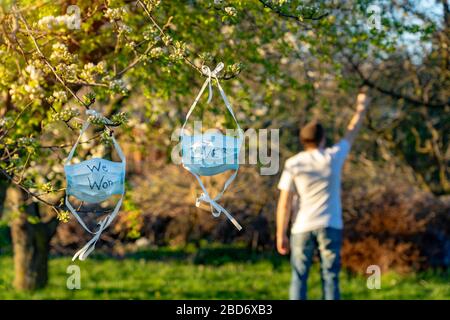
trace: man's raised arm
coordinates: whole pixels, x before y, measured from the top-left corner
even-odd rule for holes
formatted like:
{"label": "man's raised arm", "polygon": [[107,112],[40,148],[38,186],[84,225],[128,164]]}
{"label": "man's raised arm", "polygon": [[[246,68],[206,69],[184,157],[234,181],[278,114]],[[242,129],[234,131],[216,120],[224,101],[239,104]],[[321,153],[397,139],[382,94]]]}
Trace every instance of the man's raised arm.
{"label": "man's raised arm", "polygon": [[347,130],[344,138],[351,144],[352,144],[362,125],[366,111],[367,111],[367,107],[370,101],[366,93],[366,89],[362,89],[358,94],[356,101],[356,111],[347,127]]}

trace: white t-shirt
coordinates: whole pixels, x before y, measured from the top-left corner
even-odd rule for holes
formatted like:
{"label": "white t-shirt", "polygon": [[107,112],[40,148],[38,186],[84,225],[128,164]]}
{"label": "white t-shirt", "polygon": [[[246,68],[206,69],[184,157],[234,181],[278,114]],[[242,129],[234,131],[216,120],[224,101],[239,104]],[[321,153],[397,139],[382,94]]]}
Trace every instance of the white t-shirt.
{"label": "white t-shirt", "polygon": [[340,142],[329,148],[323,149],[317,149],[301,152],[286,161],[284,170],[279,181],[278,188],[282,190],[297,192],[299,196],[299,208],[297,213],[294,218],[291,232],[292,234],[310,231],[321,228],[330,227],[341,229],[343,228],[340,192],[341,186],[341,173],[344,162],[350,150],[351,144],[343,138]]}

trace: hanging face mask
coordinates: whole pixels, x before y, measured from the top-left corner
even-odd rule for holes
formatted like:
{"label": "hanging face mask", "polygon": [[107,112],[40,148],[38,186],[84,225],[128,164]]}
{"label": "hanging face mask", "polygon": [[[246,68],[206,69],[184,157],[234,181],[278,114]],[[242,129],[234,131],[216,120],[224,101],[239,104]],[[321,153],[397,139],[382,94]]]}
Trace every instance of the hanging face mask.
{"label": "hanging face mask", "polygon": [[182,142],[183,164],[190,172],[195,173],[201,176],[211,176],[219,174],[229,170],[237,170],[239,167],[238,161],[240,148],[240,142],[238,138],[226,136],[220,133],[205,133],[205,134],[190,136],[185,134],[182,138]]}
{"label": "hanging face mask", "polygon": [[[113,136],[111,137],[114,146],[122,162],[115,162],[100,158],[95,158],[75,164],[69,164],[75,152],[77,146],[82,136],[89,126],[89,122],[86,121],[77,140],[69,154],[64,167],[67,182],[66,195],[66,206],[72,213],[83,227],[85,229],[94,236],[85,246],[74,255],[73,260],[79,257],[80,260],[85,260],[90,253],[95,249],[95,245],[101,234],[110,224],[117,214],[122,204],[124,192],[125,174],[126,160],[120,147]],[[94,232],[89,229],[69,201],[70,194],[81,201],[92,203],[99,203],[104,201],[114,195],[122,195],[111,214],[107,216],[98,223],[99,229]],[[85,113],[89,115],[99,116],[94,110],[89,110]],[[104,118],[108,125],[109,120]]]}
{"label": "hanging face mask", "polygon": [[77,198],[82,201],[90,203],[97,203],[105,201],[113,195],[124,193],[124,181],[125,167],[124,162],[114,162],[99,158],[95,158],[76,164],[65,166],[65,172],[67,179],[67,185],[66,194],[75,196]]}
{"label": "hanging face mask", "polygon": [[[218,80],[217,75],[225,66],[221,62],[212,72],[208,67],[204,66],[202,70],[208,77],[188,112],[185,122],[181,130],[182,158],[183,166],[195,176],[201,187],[203,192],[196,202],[197,207],[203,202],[209,204],[214,217],[218,217],[223,212],[239,231],[243,228],[239,224],[230,214],[227,210],[217,203],[236,176],[239,168],[239,154],[243,139],[243,133],[239,125],[229,102]],[[228,110],[232,116],[237,126],[238,137],[224,135],[220,132],[189,135],[184,133],[185,126],[190,116],[207,86],[209,86],[209,94],[208,103],[210,103],[212,98],[212,83],[213,79],[215,80],[222,98]],[[216,197],[211,198],[201,180],[200,176],[213,176],[229,170],[234,170],[233,174],[226,181],[222,190]]]}

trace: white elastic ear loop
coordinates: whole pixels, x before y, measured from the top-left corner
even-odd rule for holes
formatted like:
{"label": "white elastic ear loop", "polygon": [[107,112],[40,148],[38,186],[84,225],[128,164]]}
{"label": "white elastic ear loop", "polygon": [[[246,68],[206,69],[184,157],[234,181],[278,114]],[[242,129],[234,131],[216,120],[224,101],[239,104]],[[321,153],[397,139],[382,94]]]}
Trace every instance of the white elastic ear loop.
{"label": "white elastic ear loop", "polygon": [[87,109],[85,113],[90,116],[92,116],[97,117],[103,120],[106,125],[110,125],[114,123],[113,122],[104,116],[100,113],[95,110],[91,109]]}
{"label": "white elastic ear loop", "polygon": [[243,131],[240,126],[234,113],[231,105],[226,95],[217,78],[216,79],[218,88],[222,98],[235,123],[237,127],[240,143],[244,139],[244,135]]}
{"label": "white elastic ear loop", "polygon": [[180,134],[183,135],[184,131],[184,129],[190,116],[195,108],[203,93],[207,85],[209,88],[209,92],[208,101],[206,102],[210,103],[213,94],[212,85],[212,79],[213,77],[217,79],[217,75],[224,67],[224,65],[221,61],[212,72],[211,72],[210,68],[204,65],[202,67],[202,73],[207,76],[207,78],[203,84],[197,96],[191,106],[186,116],[185,120],[181,129]]}
{"label": "white elastic ear loop", "polygon": [[105,225],[107,221],[106,218],[99,223],[99,228],[98,232],[94,234],[94,236],[83,248],[76,252],[71,261],[75,261],[78,257],[81,261],[83,261],[92,253],[95,248],[95,245],[99,239],[103,230],[106,228]]}
{"label": "white elastic ear loop", "polygon": [[88,243],[73,256],[72,261],[75,261],[78,257],[82,261],[86,259],[95,248],[95,246],[100,237],[102,233],[111,223],[114,219],[118,213],[123,201],[124,195],[123,193],[121,197],[116,205],[112,213],[99,222],[99,229],[95,232],[91,232],[94,236]]}
{"label": "white elastic ear loop", "polygon": [[[224,207],[217,203],[218,197],[212,199],[203,184],[199,176],[195,172],[190,172],[195,176],[199,183],[203,191],[202,195],[197,198],[196,205],[198,207],[201,201],[207,203],[211,206],[211,210],[214,217],[218,217],[223,212],[226,216],[233,224],[238,230],[238,231],[242,230],[242,226],[238,222]],[[227,188],[236,175],[237,169],[234,175],[228,179],[230,180],[228,184],[226,183]],[[224,189],[221,194],[226,190]],[[214,212],[213,208],[216,210]]]}
{"label": "white elastic ear loop", "polygon": [[71,204],[69,200],[69,196],[70,195],[66,194],[65,201],[66,206],[69,210],[75,217],[83,228],[88,232],[92,234],[95,234],[95,232],[91,231],[84,222],[78,214],[75,209]]}
{"label": "white elastic ear loop", "polygon": [[208,77],[206,81],[207,81],[209,90],[208,98],[207,102],[208,104],[211,102],[213,93],[212,89],[212,85],[211,81],[212,75],[210,68],[207,66],[203,65],[202,68],[202,72]]}
{"label": "white elastic ear loop", "polygon": [[[83,124],[82,128],[79,135],[68,156],[65,163],[66,165],[70,162],[74,155],[76,149],[79,143],[82,136],[86,131],[90,125],[89,121],[85,121]],[[107,124],[111,124],[114,122],[112,122],[108,119],[96,111],[92,109],[88,109],[85,113],[90,116],[95,116],[100,118]],[[124,157],[122,151],[118,145],[115,141],[114,137],[113,136],[113,141],[115,145],[116,149],[120,150],[119,156],[122,160],[123,162]]]}
{"label": "white elastic ear loop", "polygon": [[65,165],[69,164],[73,157],[76,149],[79,143],[82,136],[88,128],[90,124],[90,123],[86,121],[83,125],[79,135],[68,156],[65,162]]}
{"label": "white elastic ear loop", "polygon": [[215,78],[218,84],[218,80],[217,75],[224,67],[224,65],[221,61],[212,72],[209,67],[205,65],[202,66],[202,71],[208,78],[207,80],[209,88],[209,94],[207,102],[208,104],[211,102],[213,95],[212,82],[212,78]]}
{"label": "white elastic ear loop", "polygon": [[208,78],[203,84],[196,98],[192,104],[187,114],[184,122],[180,132],[180,135],[183,135],[185,126],[186,126],[188,120],[196,106],[201,97],[209,82]]}

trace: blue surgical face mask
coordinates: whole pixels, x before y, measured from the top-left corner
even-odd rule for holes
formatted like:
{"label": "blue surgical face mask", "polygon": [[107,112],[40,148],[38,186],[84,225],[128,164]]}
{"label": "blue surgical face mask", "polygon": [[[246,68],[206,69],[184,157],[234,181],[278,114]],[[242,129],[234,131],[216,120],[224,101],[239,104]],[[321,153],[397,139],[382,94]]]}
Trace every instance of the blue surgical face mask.
{"label": "blue surgical face mask", "polygon": [[95,158],[76,164],[64,166],[67,182],[66,194],[71,195],[82,201],[90,203],[99,203],[105,201],[113,195],[124,193],[125,167],[125,162],[115,162],[99,158]]}
{"label": "blue surgical face mask", "polygon": [[227,136],[220,133],[206,133],[191,136],[189,135],[184,135],[181,137],[182,145],[182,158],[183,166],[188,170],[201,176],[211,176],[219,174],[229,170],[238,170],[239,166],[239,154],[242,141],[239,138]]}
{"label": "blue surgical face mask", "polygon": [[[95,245],[101,234],[110,224],[118,213],[122,203],[125,190],[125,173],[126,161],[123,152],[113,136],[111,138],[114,146],[122,162],[115,162],[100,158],[94,158],[75,164],[70,164],[81,137],[88,127],[90,122],[85,122],[81,131],[80,135],[69,154],[64,167],[67,182],[66,195],[66,205],[85,230],[95,236],[80,250],[73,256],[74,261],[78,256],[80,260],[85,260],[90,253],[95,249]],[[99,227],[97,231],[91,231],[86,225],[70,202],[68,197],[71,195],[81,201],[91,203],[99,203],[104,201],[114,195],[122,195],[112,212],[104,218],[98,223]],[[86,113],[98,116],[94,111],[90,110]]]}
{"label": "blue surgical face mask", "polygon": [[[203,66],[202,70],[208,77],[188,112],[185,122],[181,130],[182,158],[183,166],[194,175],[202,189],[203,193],[197,198],[196,205],[199,206],[201,202],[209,203],[213,217],[217,217],[223,213],[235,225],[238,230],[242,229],[239,223],[232,217],[230,213],[217,202],[234,179],[237,174],[239,166],[239,154],[243,139],[243,135],[230,104],[218,80],[217,75],[225,66],[221,62],[212,73],[209,68]],[[209,94],[208,103],[210,103],[212,96],[212,79],[216,80],[218,88],[225,105],[232,116],[237,126],[238,137],[224,135],[218,132],[190,135],[185,134],[184,131],[187,121],[194,109],[206,87],[209,86]],[[234,172],[225,183],[221,192],[213,198],[211,198],[201,180],[200,176],[213,176],[230,170]]]}

